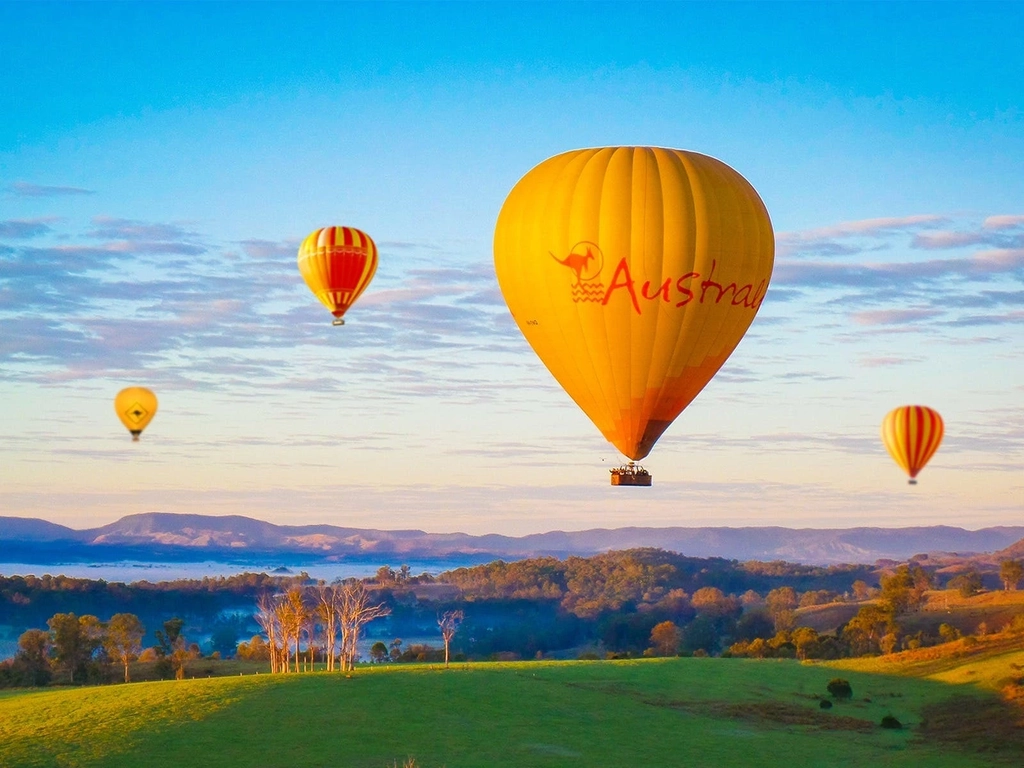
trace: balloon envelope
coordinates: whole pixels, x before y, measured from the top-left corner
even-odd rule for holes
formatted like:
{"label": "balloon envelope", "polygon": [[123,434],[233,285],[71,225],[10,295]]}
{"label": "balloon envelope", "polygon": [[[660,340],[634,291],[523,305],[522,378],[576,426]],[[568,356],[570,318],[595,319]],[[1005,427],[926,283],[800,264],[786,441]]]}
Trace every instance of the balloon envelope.
{"label": "balloon envelope", "polygon": [[550,372],[611,443],[632,460],[643,459],[670,424],[714,376],[738,344],[759,309],[770,280],[774,258],[774,237],[767,209],[751,185],[735,171],[716,159],[688,151],[643,147],[611,147],[571,151],[546,160],[527,173],[510,192],[498,216],[494,242],[495,269],[500,288],[517,325]]}
{"label": "balloon envelope", "polygon": [[130,387],[120,391],[116,396],[114,402],[115,413],[136,441],[157,412],[157,399],[153,392],[143,387]]}
{"label": "balloon envelope", "polygon": [[344,324],[341,319],[350,306],[356,301],[372,279],[377,269],[378,253],[375,243],[367,234],[357,229],[348,227],[327,227],[313,232],[301,244],[298,254],[298,268],[307,285],[314,294],[334,315],[336,324]]}
{"label": "balloon envelope", "polygon": [[938,449],[944,434],[944,423],[939,413],[927,406],[901,406],[888,413],[882,423],[881,434],[884,445],[894,460],[913,480]]}

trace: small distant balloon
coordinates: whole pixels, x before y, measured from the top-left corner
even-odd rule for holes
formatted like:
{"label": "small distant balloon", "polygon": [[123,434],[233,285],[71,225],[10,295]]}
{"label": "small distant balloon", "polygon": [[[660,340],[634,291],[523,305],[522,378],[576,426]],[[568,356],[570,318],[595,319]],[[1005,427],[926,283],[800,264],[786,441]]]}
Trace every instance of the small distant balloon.
{"label": "small distant balloon", "polygon": [[336,226],[319,229],[311,233],[302,243],[298,252],[298,268],[309,289],[331,312],[334,317],[333,325],[344,325],[343,316],[364,291],[374,276],[378,263],[378,253],[376,245],[370,236],[360,230],[350,227]]}
{"label": "small distant balloon", "polygon": [[916,477],[938,449],[944,434],[944,423],[938,412],[925,406],[912,405],[896,408],[887,414],[882,424],[881,432],[882,440],[889,453],[896,462],[909,476],[909,484],[916,484]]}
{"label": "small distant balloon", "polygon": [[114,403],[115,411],[118,417],[131,434],[134,441],[138,441],[141,434],[155,415],[157,410],[157,398],[151,390],[143,387],[129,387],[120,391],[115,398]]}

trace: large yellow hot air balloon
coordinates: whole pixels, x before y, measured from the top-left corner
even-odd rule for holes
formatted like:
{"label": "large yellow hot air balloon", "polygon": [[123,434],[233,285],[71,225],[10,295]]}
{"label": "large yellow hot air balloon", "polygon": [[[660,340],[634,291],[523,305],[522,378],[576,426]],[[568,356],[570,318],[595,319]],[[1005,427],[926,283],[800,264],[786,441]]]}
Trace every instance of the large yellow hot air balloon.
{"label": "large yellow hot air balloon", "polygon": [[120,391],[116,396],[114,402],[115,411],[118,417],[131,434],[134,441],[138,441],[141,433],[151,421],[157,410],[157,399],[153,392],[143,387],[130,387]]}
{"label": "large yellow hot air balloon", "polygon": [[609,441],[631,460],[644,458],[667,427],[716,374],[744,335],[762,303],[773,270],[774,236],[767,210],[752,186],[733,169],[711,157],[687,151],[645,147],[610,147],[572,151],[550,158],[529,171],[510,192],[498,216],[494,242],[495,267],[501,291],[521,332],[553,375]]}
{"label": "large yellow hot air balloon", "polygon": [[937,411],[924,406],[901,406],[888,413],[883,421],[881,431],[882,440],[888,452],[896,462],[909,476],[908,484],[916,484],[916,477],[937,450],[944,434],[944,423]]}
{"label": "large yellow hot air balloon", "polygon": [[378,253],[375,243],[367,234],[357,229],[348,227],[327,227],[313,232],[301,244],[298,254],[298,268],[307,285],[314,294],[334,315],[333,325],[344,325],[343,315],[358,298],[372,279],[377,269]]}

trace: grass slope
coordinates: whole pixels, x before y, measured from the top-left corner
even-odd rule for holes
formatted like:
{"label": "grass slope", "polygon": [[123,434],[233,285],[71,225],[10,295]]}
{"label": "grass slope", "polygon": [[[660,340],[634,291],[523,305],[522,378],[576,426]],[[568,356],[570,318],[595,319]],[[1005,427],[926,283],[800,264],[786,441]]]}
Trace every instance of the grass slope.
{"label": "grass slope", "polygon": [[363,668],[349,678],[334,674],[217,678],[24,693],[0,698],[0,766],[118,767],[249,766],[292,768],[326,765],[383,768],[413,755],[422,768],[488,766],[702,766],[755,768],[781,765],[961,768],[1019,765],[1019,753],[931,744],[921,739],[917,728],[889,732],[876,726],[883,715],[892,714],[909,726],[921,726],[922,712],[945,703],[959,688],[936,681],[848,672],[856,698],[824,712],[817,703],[835,669],[783,661],[724,659],[654,659],[629,661],[474,664],[446,671],[428,666]]}
{"label": "grass slope", "polygon": [[880,674],[913,676],[947,684],[952,693],[945,700],[926,703],[920,711],[922,720],[919,730],[921,737],[939,746],[980,754],[1016,755],[1018,765],[1024,764],[1024,636],[1007,633],[977,639],[971,638],[941,645],[874,658],[851,659],[830,663],[835,668]]}

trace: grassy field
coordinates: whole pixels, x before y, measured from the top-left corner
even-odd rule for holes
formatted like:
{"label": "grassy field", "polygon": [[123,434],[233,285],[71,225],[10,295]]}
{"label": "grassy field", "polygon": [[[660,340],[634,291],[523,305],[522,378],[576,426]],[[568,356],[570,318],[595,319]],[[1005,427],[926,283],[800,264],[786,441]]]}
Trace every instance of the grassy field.
{"label": "grassy field", "polygon": [[[964,704],[1009,706],[982,687],[848,669],[841,672],[853,685],[854,699],[824,711],[818,706],[828,680],[840,672],[836,668],[782,661],[709,658],[584,662],[540,662],[460,665],[447,671],[429,666],[365,667],[350,677],[323,673],[283,676],[259,675],[28,692],[0,697],[0,766],[98,766],[137,767],[246,766],[294,768],[329,766],[383,768],[413,757],[421,768],[507,766],[850,766],[957,768],[1020,765],[1021,741],[981,745],[970,739],[961,744],[924,738],[926,715]],[[896,732],[877,727],[883,715],[892,714],[909,727]]]}
{"label": "grassy field", "polygon": [[[952,694],[946,701],[925,704],[920,711],[922,722],[919,732],[921,737],[935,744],[965,752],[1011,754],[1015,751],[1018,765],[1024,765],[1024,636],[1003,633],[880,657],[843,660],[829,665],[839,671],[854,671],[893,676],[910,676],[947,685]],[[978,691],[989,692],[989,696],[978,696]]]}

